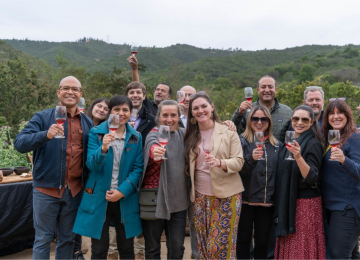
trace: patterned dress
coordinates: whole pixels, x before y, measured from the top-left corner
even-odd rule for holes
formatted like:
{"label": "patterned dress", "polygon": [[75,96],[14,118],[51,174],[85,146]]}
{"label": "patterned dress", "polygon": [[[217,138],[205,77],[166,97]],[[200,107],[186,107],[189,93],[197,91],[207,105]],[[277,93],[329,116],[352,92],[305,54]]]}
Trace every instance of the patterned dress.
{"label": "patterned dress", "polygon": [[295,223],[296,231],[295,233],[277,239],[274,259],[326,259],[326,255],[325,240],[323,224],[322,207],[321,197],[315,197],[317,198],[305,199],[297,199]]}
{"label": "patterned dress", "polygon": [[193,216],[196,232],[197,248],[199,256],[199,259],[236,259],[236,246],[238,225],[241,209],[241,194],[237,194],[227,198],[221,199],[214,196],[208,196],[196,192],[195,196],[195,200],[192,205],[193,207]]}

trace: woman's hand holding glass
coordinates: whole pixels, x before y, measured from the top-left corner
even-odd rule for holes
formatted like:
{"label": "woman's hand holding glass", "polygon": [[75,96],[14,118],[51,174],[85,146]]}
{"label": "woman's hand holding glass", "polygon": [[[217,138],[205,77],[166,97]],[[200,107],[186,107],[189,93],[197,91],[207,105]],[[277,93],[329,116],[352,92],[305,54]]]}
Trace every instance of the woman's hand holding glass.
{"label": "woman's hand holding glass", "polygon": [[331,154],[330,159],[334,161],[338,161],[342,164],[344,163],[345,159],[344,153],[343,152],[340,148],[336,147],[332,148],[331,149]]}
{"label": "woman's hand holding glass", "polygon": [[115,135],[114,133],[110,133],[103,136],[103,142],[101,150],[102,153],[106,153],[110,146],[110,143],[114,141],[115,141]]}
{"label": "woman's hand holding glass", "polygon": [[159,147],[155,147],[153,151],[154,159],[154,161],[161,161],[162,159],[162,158],[165,154],[166,149],[162,147],[158,146]]}
{"label": "woman's hand holding glass", "polygon": [[254,160],[258,160],[262,158],[263,158],[263,152],[264,154],[263,148],[259,147],[261,148],[255,148],[253,151],[252,156]]}
{"label": "woman's hand holding glass", "polygon": [[111,202],[115,202],[119,200],[125,196],[119,191],[117,190],[111,190],[106,192],[106,200],[110,201]]}
{"label": "woman's hand holding glass", "polygon": [[215,156],[211,154],[207,154],[209,155],[206,155],[204,163],[206,164],[206,166],[210,168],[219,167],[219,160],[214,157]]}
{"label": "woman's hand holding glass", "polygon": [[298,141],[293,140],[293,144],[289,144],[285,147],[287,148],[289,152],[291,152],[293,156],[296,160],[300,158],[301,158],[301,150],[300,145],[296,142]]}

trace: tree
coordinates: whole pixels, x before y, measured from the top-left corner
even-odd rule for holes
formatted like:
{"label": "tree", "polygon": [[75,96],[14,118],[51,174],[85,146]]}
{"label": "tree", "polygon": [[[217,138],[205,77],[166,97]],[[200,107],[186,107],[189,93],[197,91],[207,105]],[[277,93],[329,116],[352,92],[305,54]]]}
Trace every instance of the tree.
{"label": "tree", "polygon": [[310,81],[313,80],[314,76],[314,67],[310,66],[312,65],[303,65],[301,69],[299,74],[299,78],[300,82]]}

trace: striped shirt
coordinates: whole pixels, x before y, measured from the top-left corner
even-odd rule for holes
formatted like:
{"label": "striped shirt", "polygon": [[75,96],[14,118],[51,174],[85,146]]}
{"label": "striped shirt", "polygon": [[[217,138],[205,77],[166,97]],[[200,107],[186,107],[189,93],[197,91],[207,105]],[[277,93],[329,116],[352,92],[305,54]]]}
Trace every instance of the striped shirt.
{"label": "striped shirt", "polygon": [[112,146],[113,152],[113,167],[111,185],[111,190],[116,190],[118,187],[118,182],[119,172],[120,162],[125,143],[126,132],[126,128],[121,138],[119,139],[115,132],[115,141],[114,141]]}

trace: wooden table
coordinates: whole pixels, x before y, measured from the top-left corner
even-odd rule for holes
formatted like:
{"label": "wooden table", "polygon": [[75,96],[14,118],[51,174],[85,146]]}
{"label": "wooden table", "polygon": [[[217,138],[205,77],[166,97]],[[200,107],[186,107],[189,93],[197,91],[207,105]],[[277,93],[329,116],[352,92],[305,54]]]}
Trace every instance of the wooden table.
{"label": "wooden table", "polygon": [[24,177],[20,177],[20,175],[17,175],[13,173],[12,175],[4,176],[3,175],[3,180],[4,181],[0,182],[0,186],[2,184],[14,183],[19,182],[32,181],[33,179],[32,175],[31,177],[23,178]]}

